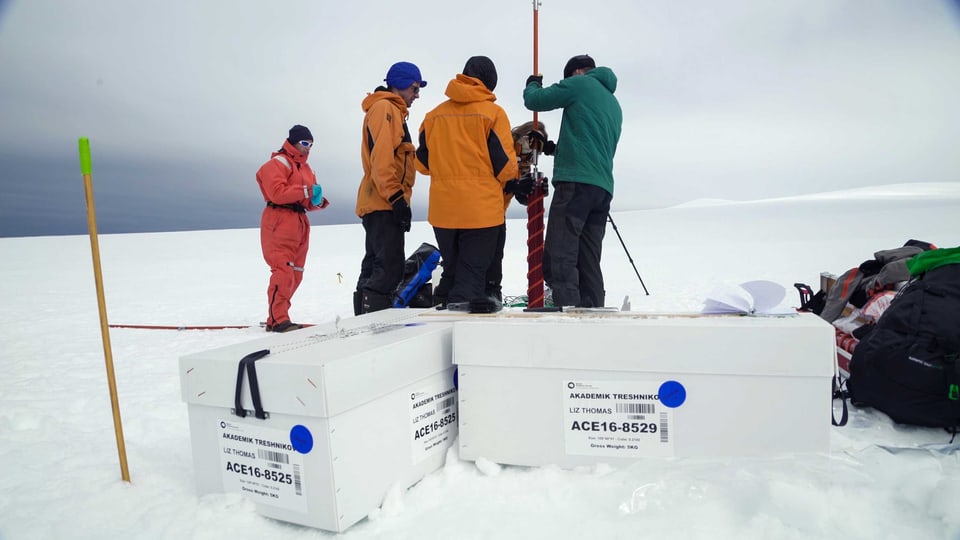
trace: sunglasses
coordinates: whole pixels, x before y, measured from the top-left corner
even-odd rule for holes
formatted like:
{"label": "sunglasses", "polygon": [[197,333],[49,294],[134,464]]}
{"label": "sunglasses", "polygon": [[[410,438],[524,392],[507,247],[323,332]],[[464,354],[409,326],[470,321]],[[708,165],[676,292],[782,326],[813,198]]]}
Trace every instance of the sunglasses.
{"label": "sunglasses", "polygon": [[310,148],[314,144],[313,141],[305,140],[301,140],[298,144],[306,148]]}

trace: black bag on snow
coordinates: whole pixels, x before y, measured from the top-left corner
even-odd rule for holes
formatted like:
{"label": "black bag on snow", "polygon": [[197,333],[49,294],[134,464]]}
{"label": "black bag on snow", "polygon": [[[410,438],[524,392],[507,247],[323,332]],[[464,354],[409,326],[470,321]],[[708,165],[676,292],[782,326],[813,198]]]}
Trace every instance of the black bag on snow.
{"label": "black bag on snow", "polygon": [[394,294],[392,307],[399,308],[406,307],[423,308],[435,306],[432,291],[432,285],[430,281],[433,272],[441,259],[441,255],[438,248],[428,243],[422,243],[418,249],[405,260],[404,275]]}
{"label": "black bag on snow", "polygon": [[847,386],[852,403],[856,405],[868,405],[885,413],[897,423],[946,428],[954,432],[960,427],[960,317],[960,264],[946,264],[927,271],[904,287],[884,312],[871,332],[860,341],[852,356]]}

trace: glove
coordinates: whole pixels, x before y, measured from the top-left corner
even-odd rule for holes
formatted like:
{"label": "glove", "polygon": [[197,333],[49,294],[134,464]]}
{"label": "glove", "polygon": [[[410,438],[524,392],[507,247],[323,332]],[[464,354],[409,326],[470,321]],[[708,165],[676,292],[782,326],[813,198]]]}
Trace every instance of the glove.
{"label": "glove", "polygon": [[523,195],[525,196],[530,194],[534,187],[534,180],[530,173],[526,173],[518,179],[508,181],[505,185],[503,191],[517,196]]}
{"label": "glove", "polygon": [[[529,198],[533,193],[535,184],[530,173],[526,173],[519,181],[523,181],[525,178],[529,178],[531,183],[531,189],[526,192],[521,192],[515,193],[514,197],[517,202],[524,206],[527,206],[529,202]],[[549,189],[548,186],[548,179],[540,173],[540,188],[542,191],[544,198],[548,196]]]}
{"label": "glove", "polygon": [[320,206],[323,200],[322,193],[322,187],[318,184],[312,186],[312,192],[310,200],[313,206]]}
{"label": "glove", "polygon": [[541,75],[532,75],[527,78],[526,82],[526,86],[529,86],[532,82],[536,82],[538,86],[542,87],[543,80],[543,76]]}
{"label": "glove", "polygon": [[539,152],[542,152],[545,144],[547,140],[544,134],[537,130],[531,130],[526,135],[530,145],[531,149],[534,149]]}
{"label": "glove", "polygon": [[393,208],[392,212],[394,219],[404,232],[409,232],[411,229],[412,213],[410,208],[403,195],[403,191],[398,191],[389,199]]}
{"label": "glove", "polygon": [[543,133],[537,130],[532,130],[526,134],[531,148],[546,155],[554,155],[556,147],[555,143],[553,141],[549,141]]}

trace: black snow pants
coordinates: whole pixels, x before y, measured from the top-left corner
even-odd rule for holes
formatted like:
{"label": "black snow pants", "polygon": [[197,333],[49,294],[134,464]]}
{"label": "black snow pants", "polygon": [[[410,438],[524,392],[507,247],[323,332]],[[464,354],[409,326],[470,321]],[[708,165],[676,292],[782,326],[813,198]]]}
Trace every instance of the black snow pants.
{"label": "black snow pants", "polygon": [[444,302],[467,302],[484,297],[487,280],[487,273],[495,258],[501,225],[492,227],[473,229],[450,229],[434,227],[435,236],[441,255],[443,268],[440,281],[435,290],[435,297],[445,298]]}
{"label": "black snow pants", "polygon": [[553,304],[558,306],[603,307],[605,299],[604,282],[600,265],[602,246],[612,195],[602,188],[589,184],[559,181],[554,183],[554,191],[550,206],[544,246],[543,264],[544,278],[552,291]]}

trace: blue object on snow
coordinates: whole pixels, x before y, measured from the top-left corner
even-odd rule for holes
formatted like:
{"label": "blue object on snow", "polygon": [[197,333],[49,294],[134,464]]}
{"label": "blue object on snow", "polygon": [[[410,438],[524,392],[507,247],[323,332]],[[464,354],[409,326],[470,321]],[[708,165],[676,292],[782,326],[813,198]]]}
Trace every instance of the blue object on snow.
{"label": "blue object on snow", "polygon": [[394,300],[393,307],[398,308],[406,307],[410,301],[417,293],[423,285],[431,279],[432,274],[440,260],[441,256],[439,251],[434,250],[422,263],[414,276],[396,295]]}

